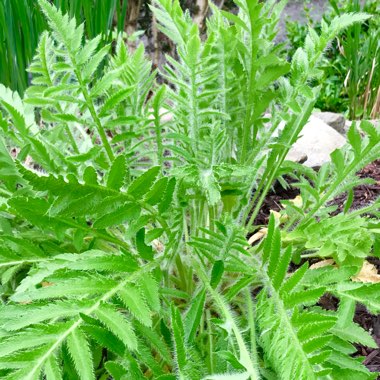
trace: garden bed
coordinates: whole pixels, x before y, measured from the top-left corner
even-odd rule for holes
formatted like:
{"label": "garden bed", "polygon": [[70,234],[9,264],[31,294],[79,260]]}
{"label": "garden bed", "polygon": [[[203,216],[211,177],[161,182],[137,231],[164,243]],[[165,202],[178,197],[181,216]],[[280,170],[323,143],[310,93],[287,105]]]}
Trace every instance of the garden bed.
{"label": "garden bed", "polygon": [[[354,190],[354,196],[351,209],[356,209],[364,207],[377,199],[380,195],[380,160],[376,160],[357,173],[358,177],[363,178],[372,178],[377,182],[373,184],[357,186]],[[270,210],[277,211],[281,211],[281,201],[284,200],[294,199],[299,194],[299,190],[291,187],[285,189],[278,184],[272,192],[268,195],[264,204],[256,220],[256,225],[264,225],[268,224],[270,214]],[[374,315],[368,312],[364,306],[359,304],[356,309],[354,321],[371,333],[377,344],[380,345],[380,315]],[[380,349],[369,348],[361,345],[356,345],[357,349],[356,355],[365,357],[364,363],[371,372],[375,372],[380,371]],[[328,310],[337,310],[339,300],[329,295],[324,295],[319,302],[320,306]],[[330,203],[338,207],[334,214],[342,212],[348,195],[343,194]],[[376,257],[369,257],[368,261],[380,271],[380,259]],[[315,262],[314,258],[310,264]]]}
{"label": "garden bed", "polygon": [[[357,209],[363,207],[376,200],[380,195],[380,160],[376,160],[357,173],[359,178],[371,178],[377,182],[373,184],[361,185],[356,187],[354,191],[354,198],[350,209]],[[255,221],[255,225],[264,225],[268,224],[270,212],[270,210],[277,211],[281,211],[281,201],[284,200],[294,199],[299,193],[299,189],[291,187],[291,183],[289,189],[285,189],[278,183],[272,192],[268,195],[262,208]],[[336,214],[343,211],[347,196],[346,194],[342,194],[333,201],[332,200],[331,205],[335,205],[339,208],[333,213]]]}
{"label": "garden bed", "polygon": [[[287,25],[289,45],[276,43],[284,2],[235,1],[241,11],[228,14],[215,8],[232,5],[232,0],[215,0],[214,15],[206,24],[207,1],[155,0],[149,10],[147,1],[117,1],[119,14],[127,12],[126,20],[107,16],[106,35],[94,37],[89,16],[58,9],[49,0],[37,0],[48,30],[41,35],[36,54],[29,68],[27,89],[19,83],[20,94],[0,84],[0,378],[19,380],[63,379],[208,380],[296,380],[323,379],[375,380],[380,370],[379,342],[380,284],[378,244],[379,176],[380,129],[366,121],[348,128],[343,113],[351,120],[379,119],[380,94],[371,45],[380,39],[372,5],[329,9],[322,22],[310,30],[296,21]],[[147,10],[150,45],[142,38],[125,38],[134,31],[141,8]],[[330,70],[342,56],[345,51],[343,64],[353,75],[332,80]],[[339,107],[337,121],[315,112],[329,110],[331,104]],[[108,27],[116,23],[126,34],[116,36]],[[310,12],[305,8],[307,22],[314,25]],[[109,15],[109,10],[97,8],[96,14]],[[185,4],[198,5],[183,12]],[[259,229],[248,241],[247,233]]]}

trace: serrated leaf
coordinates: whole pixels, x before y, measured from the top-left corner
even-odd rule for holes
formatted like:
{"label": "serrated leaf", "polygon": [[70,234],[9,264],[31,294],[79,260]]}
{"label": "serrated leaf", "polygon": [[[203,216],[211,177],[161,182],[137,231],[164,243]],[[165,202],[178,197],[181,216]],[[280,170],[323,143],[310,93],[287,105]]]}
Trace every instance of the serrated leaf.
{"label": "serrated leaf", "polygon": [[136,237],[136,244],[137,250],[139,254],[143,259],[148,260],[153,260],[154,254],[153,248],[145,243],[145,228],[142,228],[137,232]]}
{"label": "serrated leaf", "polygon": [[167,185],[166,190],[161,202],[159,203],[158,208],[159,212],[162,213],[166,212],[169,208],[172,202],[175,189],[176,185],[176,180],[174,176],[172,179],[171,177]]}
{"label": "serrated leaf", "polygon": [[115,335],[107,328],[91,324],[86,324],[81,326],[81,328],[87,335],[89,337],[95,341],[103,347],[105,347],[109,350],[120,356],[123,356],[125,352],[125,344]]}
{"label": "serrated leaf", "polygon": [[192,299],[190,307],[186,314],[184,322],[184,326],[186,341],[190,343],[194,341],[199,325],[202,315],[204,308],[206,293],[205,289],[203,289]]}
{"label": "serrated leaf", "polygon": [[151,314],[150,310],[146,303],[144,296],[141,291],[138,287],[130,284],[127,284],[123,289],[118,292],[119,297],[123,303],[132,314],[136,318],[144,325],[149,327],[152,325]]}
{"label": "serrated leaf", "polygon": [[159,166],[156,166],[151,168],[144,173],[133,181],[129,186],[128,189],[128,193],[136,198],[140,198],[141,197],[149,191],[158,176],[161,169]]}
{"label": "serrated leaf", "polygon": [[92,228],[102,229],[110,227],[115,225],[119,225],[130,221],[138,218],[140,214],[141,210],[140,206],[136,204],[131,203],[127,203],[114,211],[109,213],[102,216],[95,221]]}
{"label": "serrated leaf", "polygon": [[348,140],[351,145],[352,146],[355,153],[355,155],[360,155],[361,151],[361,142],[362,140],[360,135],[357,129],[356,130],[355,121],[351,126],[347,134]]}
{"label": "serrated leaf", "polygon": [[83,46],[81,50],[77,53],[76,60],[78,65],[81,65],[87,62],[96,50],[98,47],[101,39],[101,35],[99,35],[94,38],[88,41],[87,42],[85,46]]}
{"label": "serrated leaf", "polygon": [[57,361],[57,358],[53,355],[51,355],[48,359],[45,364],[44,371],[46,378],[46,380],[59,380],[63,379],[61,369]]}
{"label": "serrated leaf", "polygon": [[126,368],[121,364],[117,362],[113,361],[108,361],[105,363],[105,367],[108,372],[112,377],[113,379],[117,380],[121,379],[120,380],[124,377],[128,375],[128,372]]}
{"label": "serrated leaf", "polygon": [[95,380],[95,376],[91,351],[87,340],[85,335],[77,328],[68,336],[67,341],[67,347],[75,366],[75,368],[80,378],[84,380]]}
{"label": "serrated leaf", "polygon": [[112,306],[107,304],[103,304],[98,308],[96,309],[94,313],[99,320],[114,334],[125,344],[128,349],[133,351],[137,349],[137,339],[135,334],[129,321],[119,312]]}
{"label": "serrated leaf", "polygon": [[211,273],[210,285],[211,285],[214,290],[217,287],[221,280],[224,272],[224,261],[222,260],[217,260],[213,265]]}
{"label": "serrated leaf", "polygon": [[180,372],[184,371],[187,363],[187,357],[186,353],[187,351],[184,343],[185,341],[185,335],[181,316],[178,309],[173,305],[171,307],[171,319],[172,329],[174,341],[176,355],[176,359]]}
{"label": "serrated leaf", "polygon": [[148,304],[151,309],[157,312],[159,312],[161,307],[160,303],[159,292],[159,288],[157,282],[154,277],[150,274],[141,277],[138,282],[137,284]]}
{"label": "serrated leaf", "polygon": [[100,64],[109,52],[110,46],[106,45],[102,48],[94,55],[91,58],[84,67],[83,70],[83,78],[86,80],[90,80]]}
{"label": "serrated leaf", "polygon": [[123,101],[128,97],[129,97],[134,90],[134,87],[127,87],[122,89],[115,93],[106,100],[99,113],[99,116],[102,117],[114,109],[117,105]]}
{"label": "serrated leaf", "polygon": [[166,191],[168,185],[168,181],[169,181],[167,177],[163,177],[156,181],[150,190],[145,196],[145,200],[152,206],[157,204],[162,201],[163,195]]}
{"label": "serrated leaf", "polygon": [[120,190],[120,188],[124,185],[126,181],[127,169],[126,157],[124,155],[120,155],[115,158],[115,159],[112,164],[110,171],[107,178],[107,187],[116,190]]}

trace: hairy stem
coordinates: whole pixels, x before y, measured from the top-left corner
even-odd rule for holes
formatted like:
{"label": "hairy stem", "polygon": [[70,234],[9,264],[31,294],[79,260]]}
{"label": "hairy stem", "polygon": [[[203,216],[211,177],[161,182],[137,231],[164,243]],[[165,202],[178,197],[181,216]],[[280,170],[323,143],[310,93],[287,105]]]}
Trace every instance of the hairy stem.
{"label": "hairy stem", "polygon": [[251,358],[256,357],[257,353],[252,354],[248,349],[245,343],[242,333],[236,323],[233,315],[230,308],[221,295],[211,287],[208,276],[202,269],[197,261],[193,260],[193,265],[196,270],[197,275],[200,277],[208,291],[211,296],[224,316],[226,320],[226,325],[229,325],[234,335],[239,349],[240,357],[240,362],[246,369],[250,377],[250,380],[259,380],[261,377],[258,368],[258,364]]}

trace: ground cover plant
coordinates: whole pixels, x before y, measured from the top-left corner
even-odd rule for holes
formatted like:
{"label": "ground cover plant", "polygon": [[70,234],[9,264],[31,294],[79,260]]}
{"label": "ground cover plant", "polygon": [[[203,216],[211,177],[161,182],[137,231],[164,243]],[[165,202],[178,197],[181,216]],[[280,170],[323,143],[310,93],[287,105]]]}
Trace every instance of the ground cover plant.
{"label": "ground cover plant", "polygon": [[[144,56],[143,44],[131,53],[120,38],[111,54],[111,46],[99,47],[100,37],[84,41],[84,28],[44,0],[38,0],[52,30],[41,35],[37,54],[29,69],[34,81],[23,97],[0,85],[1,128],[0,151],[0,220],[1,236],[0,377],[7,379],[237,379],[376,379],[354,354],[354,343],[377,347],[370,334],[352,321],[357,302],[364,305],[373,313],[380,312],[380,285],[351,280],[359,273],[368,255],[379,255],[379,199],[361,209],[350,210],[353,187],[370,181],[355,176],[357,171],[380,156],[380,132],[369,122],[360,123],[360,134],[354,123],[348,134],[348,145],[332,153],[332,160],[317,172],[284,159],[311,114],[318,95],[319,64],[327,46],[343,29],[369,18],[366,14],[344,14],[323,25],[319,35],[311,28],[303,46],[296,51],[291,63],[283,59],[274,40],[284,1],[235,0],[240,9],[238,15],[223,12],[215,7],[207,25],[207,37],[202,40],[198,28],[175,0],[159,0],[151,6],[162,31],[177,45],[178,61],[170,57],[162,72],[167,84],[158,86],[149,61]],[[291,202],[262,229],[254,223],[265,198],[275,181],[285,182],[286,173],[296,179],[302,200]],[[317,304],[325,293],[340,299],[337,312],[324,310]],[[332,217],[336,208],[328,203],[342,193],[348,193],[344,211]],[[333,264],[310,269],[307,258],[328,259]],[[107,55],[109,59],[100,79],[93,75]]]}

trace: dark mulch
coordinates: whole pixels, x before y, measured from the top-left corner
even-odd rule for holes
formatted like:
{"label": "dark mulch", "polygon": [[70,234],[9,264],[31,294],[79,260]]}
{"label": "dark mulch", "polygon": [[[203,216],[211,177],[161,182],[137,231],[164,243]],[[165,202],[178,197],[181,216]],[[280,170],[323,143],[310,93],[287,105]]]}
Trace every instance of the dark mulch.
{"label": "dark mulch", "polygon": [[[351,209],[355,209],[363,207],[376,200],[380,195],[380,159],[370,164],[358,173],[359,178],[371,178],[377,182],[370,185],[362,185],[355,188],[353,201]],[[366,330],[370,332],[376,342],[380,346],[380,315],[371,315],[364,306],[359,304],[356,309],[354,321],[360,325]],[[364,363],[371,372],[380,372],[380,348],[375,349],[366,347],[361,345],[356,345],[357,350],[356,356],[365,356]],[[321,305],[327,309],[333,309],[337,307],[337,300],[332,297],[324,297],[320,301]],[[343,194],[337,198],[331,203],[338,206],[337,212],[343,211],[345,203],[347,199],[347,195]],[[380,260],[375,257],[369,257],[368,261],[374,265],[380,272]]]}
{"label": "dark mulch", "polygon": [[[355,209],[363,207],[375,200],[380,196],[380,160],[377,160],[367,166],[357,174],[361,178],[370,178],[375,179],[376,183],[368,185],[363,185],[359,186],[354,189],[354,196],[353,203],[350,209]],[[340,213],[344,208],[347,198],[347,194],[342,194],[331,203],[339,206],[335,213]]]}
{"label": "dark mulch", "polygon": [[267,196],[255,220],[255,226],[263,225],[267,225],[269,221],[270,214],[270,210],[276,211],[280,211],[282,209],[281,202],[283,200],[288,200],[293,199],[300,194],[299,190],[291,186],[291,182],[292,182],[290,178],[285,178],[288,182],[290,187],[288,189],[284,189],[278,182],[274,187],[274,188]]}
{"label": "dark mulch", "polygon": [[[370,314],[364,306],[359,304],[356,309],[354,321],[359,324],[365,329],[370,332],[377,344],[380,346],[380,315],[374,315]],[[380,348],[375,349],[366,347],[361,345],[356,345],[357,349],[357,355],[365,356],[364,364],[373,372],[380,372]],[[380,379],[380,376],[377,378]]]}
{"label": "dark mulch", "polygon": [[[369,331],[379,346],[379,348],[375,349],[370,348],[360,345],[356,345],[357,349],[355,356],[365,356],[364,363],[371,372],[380,372],[380,315],[371,315],[363,305],[357,305],[354,321],[360,325],[366,330]],[[357,174],[361,178],[371,178],[376,181],[374,184],[357,186],[354,190],[354,195],[351,209],[355,209],[363,207],[376,200],[380,195],[380,159],[370,164]],[[263,206],[256,220],[256,225],[267,225],[269,218],[270,210],[278,211],[281,210],[281,200],[293,199],[299,194],[298,190],[291,187],[287,189],[282,188],[278,184],[267,197]],[[338,299],[326,293],[319,301],[319,305],[328,310],[337,310],[338,306]],[[334,214],[343,211],[347,198],[347,194],[342,194],[329,204],[336,205],[337,209]],[[380,273],[380,259],[373,257],[369,257],[368,261],[377,267]]]}
{"label": "dark mulch", "polygon": [[[362,185],[355,188],[353,202],[350,209],[355,209],[363,207],[369,204],[375,200],[380,196],[380,159],[370,164],[357,173],[358,177],[363,178],[372,178],[377,182],[370,185]],[[255,225],[265,225],[269,222],[270,210],[279,211],[282,209],[281,205],[281,201],[284,200],[294,199],[299,194],[299,190],[292,187],[290,180],[288,189],[284,189],[279,183],[274,187],[273,191],[269,193],[255,221]],[[332,205],[337,205],[337,210],[332,214],[337,214],[343,211],[347,198],[347,194],[341,194],[329,204]]]}

